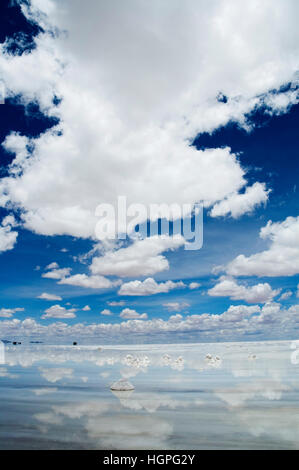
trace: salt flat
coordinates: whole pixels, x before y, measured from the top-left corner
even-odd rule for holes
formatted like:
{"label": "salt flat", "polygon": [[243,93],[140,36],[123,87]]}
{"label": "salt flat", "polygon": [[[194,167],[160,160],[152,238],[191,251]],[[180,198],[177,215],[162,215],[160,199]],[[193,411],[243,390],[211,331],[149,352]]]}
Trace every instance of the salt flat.
{"label": "salt flat", "polygon": [[[6,345],[5,363],[0,366],[0,449],[263,449],[298,449],[299,443],[299,343],[289,341],[270,341],[268,342],[158,345],[87,346],[53,345],[38,344]],[[124,391],[110,390],[110,385],[122,378],[128,380],[136,389]]]}

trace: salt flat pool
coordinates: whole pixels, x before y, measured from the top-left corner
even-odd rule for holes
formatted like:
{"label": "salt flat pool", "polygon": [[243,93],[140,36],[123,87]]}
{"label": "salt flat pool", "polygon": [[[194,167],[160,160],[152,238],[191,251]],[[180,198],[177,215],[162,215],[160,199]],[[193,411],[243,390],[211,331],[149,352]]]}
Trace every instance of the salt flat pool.
{"label": "salt flat pool", "polygon": [[[0,449],[299,449],[299,352],[297,356],[296,344],[289,341],[266,342],[127,346],[92,346],[5,345],[5,363],[0,365]],[[135,391],[118,392],[110,390],[110,384],[124,377],[134,385]]]}

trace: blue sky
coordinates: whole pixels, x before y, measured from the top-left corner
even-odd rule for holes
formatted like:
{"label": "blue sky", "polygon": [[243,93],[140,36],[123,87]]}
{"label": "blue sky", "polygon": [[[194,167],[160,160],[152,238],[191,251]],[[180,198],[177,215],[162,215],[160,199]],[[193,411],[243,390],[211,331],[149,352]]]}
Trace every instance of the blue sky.
{"label": "blue sky", "polygon": [[[244,27],[242,9],[232,0],[230,9],[220,0],[204,10],[203,2],[192,2],[185,7],[177,2],[166,2],[163,10],[158,1],[146,6],[132,0],[124,7],[91,1],[88,10],[80,2],[64,0],[60,11],[56,0],[35,0],[31,2],[3,2],[1,16],[1,44],[0,73],[6,102],[0,106],[1,217],[0,238],[1,282],[0,337],[79,338],[112,342],[163,342],[297,338],[299,325],[298,125],[299,121],[298,87],[298,33],[294,18],[299,6],[293,1],[274,1],[278,21],[267,1],[262,2],[260,13],[247,4],[248,24]],[[119,195],[125,195],[132,203],[195,203],[200,200],[204,205],[204,242],[201,250],[189,251],[169,240],[113,243],[101,243],[95,237],[95,207],[102,202],[114,204]]]}

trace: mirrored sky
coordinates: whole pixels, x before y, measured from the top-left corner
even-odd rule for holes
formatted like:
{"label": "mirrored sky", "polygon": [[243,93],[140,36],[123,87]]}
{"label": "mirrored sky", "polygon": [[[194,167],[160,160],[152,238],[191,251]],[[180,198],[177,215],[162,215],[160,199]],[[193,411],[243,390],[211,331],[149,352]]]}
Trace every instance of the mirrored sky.
{"label": "mirrored sky", "polygon": [[[276,342],[265,342],[188,345],[99,347],[81,346],[10,345],[6,347],[5,362],[0,369],[0,449],[7,449],[245,449],[298,449],[298,343]],[[120,392],[110,390],[111,384],[121,378],[128,380],[136,388],[132,391]]]}

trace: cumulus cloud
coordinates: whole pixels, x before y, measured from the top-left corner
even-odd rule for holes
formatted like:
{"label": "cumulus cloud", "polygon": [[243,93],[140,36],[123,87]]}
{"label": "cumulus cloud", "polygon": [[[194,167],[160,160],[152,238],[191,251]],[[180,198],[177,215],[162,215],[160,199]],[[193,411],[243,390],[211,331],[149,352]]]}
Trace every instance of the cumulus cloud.
{"label": "cumulus cloud", "polygon": [[112,313],[111,310],[108,309],[104,309],[101,311],[101,315],[110,316],[114,314]]}
{"label": "cumulus cloud", "polygon": [[70,325],[60,322],[47,325],[39,324],[36,320],[28,318],[22,321],[17,319],[7,319],[0,322],[0,337],[17,335],[27,337],[33,336],[58,337],[68,337],[72,336],[81,337],[94,337],[103,340],[121,339],[128,341],[128,335],[132,338],[136,335],[144,335],[147,339],[154,337],[161,340],[166,339],[170,341],[180,339],[179,335],[188,333],[188,337],[192,339],[200,339],[205,341],[220,340],[237,340],[258,338],[277,339],[291,338],[299,334],[299,305],[294,305],[286,309],[275,303],[267,303],[262,308],[257,305],[248,306],[244,305],[238,305],[232,306],[221,314],[204,313],[199,315],[173,316],[168,321],[158,318],[150,320],[142,319],[131,319],[118,323],[108,323],[78,324]]}
{"label": "cumulus cloud", "polygon": [[267,250],[257,253],[247,257],[242,254],[238,256],[226,266],[225,270],[229,275],[238,276],[266,276],[270,277],[281,276],[291,276],[299,273],[299,217],[288,217],[282,222],[276,222],[268,221],[267,225],[260,230],[260,237],[263,239],[269,239],[271,243]]}
{"label": "cumulus cloud", "polygon": [[20,312],[26,310],[23,308],[1,308],[0,311],[0,317],[5,318],[9,318],[13,316],[16,312]]}
{"label": "cumulus cloud", "polygon": [[228,323],[232,322],[233,323],[237,323],[251,316],[261,311],[260,307],[256,305],[252,306],[236,305],[238,306],[230,306],[227,311],[226,311],[221,315],[219,319],[220,323],[223,321],[227,321]]}
{"label": "cumulus cloud", "polygon": [[170,322],[179,322],[183,320],[183,316],[180,314],[174,314],[176,315],[171,315],[168,320]]}
{"label": "cumulus cloud", "polygon": [[292,296],[293,294],[293,292],[291,291],[287,291],[283,293],[282,294],[278,300],[280,301],[281,300],[286,300]]}
{"label": "cumulus cloud", "polygon": [[[238,192],[247,185],[246,176],[236,156],[228,148],[197,150],[188,144],[199,132],[211,132],[233,120],[249,129],[246,114],[260,106],[277,115],[298,101],[296,91],[278,92],[282,84],[296,81],[295,74],[298,68],[298,30],[297,25],[298,3],[290,0],[264,1],[257,9],[249,2],[244,5],[232,0],[221,0],[217,3],[194,0],[166,2],[162,10],[159,0],[148,3],[132,0],[126,5],[90,0],[87,19],[84,5],[78,0],[66,1],[62,10],[58,0],[34,1],[22,11],[44,28],[35,41],[37,47],[29,53],[14,56],[5,52],[5,44],[1,46],[0,69],[9,96],[19,96],[23,103],[38,102],[42,111],[51,116],[56,115],[60,120],[58,125],[34,139],[14,133],[6,137],[3,148],[15,155],[8,177],[2,179],[0,191],[2,204],[7,206],[9,199],[15,208],[22,208],[22,220],[26,228],[43,235],[67,234],[79,237],[95,237],[95,208],[99,203],[108,201],[115,205],[118,194],[127,195],[129,203],[136,202],[147,205],[152,202],[179,203],[202,201],[211,208],[216,202],[215,213],[239,213],[265,200],[265,190],[253,196],[248,189],[245,206],[238,197]],[[233,210],[218,205],[224,200],[228,201]],[[228,100],[216,100],[220,90]],[[52,104],[55,96],[62,98],[58,105]],[[69,34],[58,34],[59,29]],[[55,27],[57,34],[50,34]]]}
{"label": "cumulus cloud", "polygon": [[45,270],[51,270],[59,268],[59,266],[57,262],[53,262],[49,264],[45,267]]}
{"label": "cumulus cloud", "polygon": [[229,297],[234,300],[243,300],[249,303],[263,303],[271,301],[275,297],[280,293],[281,289],[272,290],[271,286],[267,283],[261,283],[251,286],[241,285],[237,283],[235,279],[226,276],[222,276],[216,285],[208,291],[208,295],[215,297]]}
{"label": "cumulus cloud", "polygon": [[163,304],[164,307],[167,308],[168,311],[179,311],[186,310],[190,305],[189,303],[185,302],[168,302]]}
{"label": "cumulus cloud", "polygon": [[122,277],[141,276],[151,275],[169,269],[169,264],[167,258],[162,255],[163,252],[176,249],[182,246],[186,242],[182,236],[169,237],[153,236],[142,240],[134,241],[130,246],[113,251],[109,251],[102,256],[93,258],[90,268],[92,273],[98,275],[114,275]]}
{"label": "cumulus cloud", "polygon": [[71,268],[57,268],[59,269],[54,268],[56,269],[51,269],[51,270],[44,273],[42,275],[43,278],[47,278],[56,280],[60,280],[64,278],[70,274]]}
{"label": "cumulus cloud", "polygon": [[45,310],[45,314],[40,318],[44,319],[53,318],[65,319],[74,318],[76,317],[75,313],[77,309],[71,308],[73,309],[66,309],[63,307],[57,304]]}
{"label": "cumulus cloud", "polygon": [[108,301],[107,303],[108,305],[113,307],[114,306],[123,306],[125,305],[125,301]]}
{"label": "cumulus cloud", "polygon": [[43,293],[36,298],[46,300],[52,301],[56,300],[60,301],[63,299],[59,296],[54,294]]}
{"label": "cumulus cloud", "polygon": [[12,309],[1,308],[0,311],[0,317],[4,318],[8,318],[12,317],[14,312],[13,311]]}
{"label": "cumulus cloud", "polygon": [[18,224],[14,216],[10,214],[10,215],[5,216],[2,221],[2,224],[0,224],[4,227],[9,226],[14,227],[18,226]]}
{"label": "cumulus cloud", "polygon": [[267,202],[269,195],[269,191],[267,191],[264,183],[255,182],[251,187],[247,187],[244,193],[240,194],[236,192],[230,195],[219,203],[215,204],[210,213],[211,216],[214,217],[224,216],[230,214],[233,218],[237,218],[244,214],[249,213],[253,211],[257,205]]}
{"label": "cumulus cloud", "polygon": [[183,288],[187,286],[181,281],[177,282],[169,281],[158,283],[152,278],[148,278],[143,281],[139,281],[137,280],[122,284],[118,292],[119,295],[136,296],[144,296],[157,294],[162,293],[166,293],[174,289]]}
{"label": "cumulus cloud", "polygon": [[90,311],[91,309],[89,305],[87,305],[83,307],[82,310],[85,311]]}
{"label": "cumulus cloud", "polygon": [[105,289],[120,285],[120,281],[112,281],[102,276],[95,275],[89,276],[85,274],[78,274],[68,277],[63,277],[57,284],[63,284],[77,286],[86,288],[97,289]]}
{"label": "cumulus cloud", "polygon": [[15,226],[15,221],[14,217],[10,216],[6,216],[5,219],[4,217],[0,226],[0,252],[2,252],[10,250],[14,247],[17,240],[18,234],[19,233],[11,229]]}
{"label": "cumulus cloud", "polygon": [[200,283],[196,282],[191,282],[189,285],[189,289],[193,290],[198,288],[202,285]]}
{"label": "cumulus cloud", "polygon": [[145,313],[140,314],[133,309],[127,308],[126,308],[122,310],[119,316],[122,318],[127,319],[141,319],[139,320],[147,319],[147,314]]}

